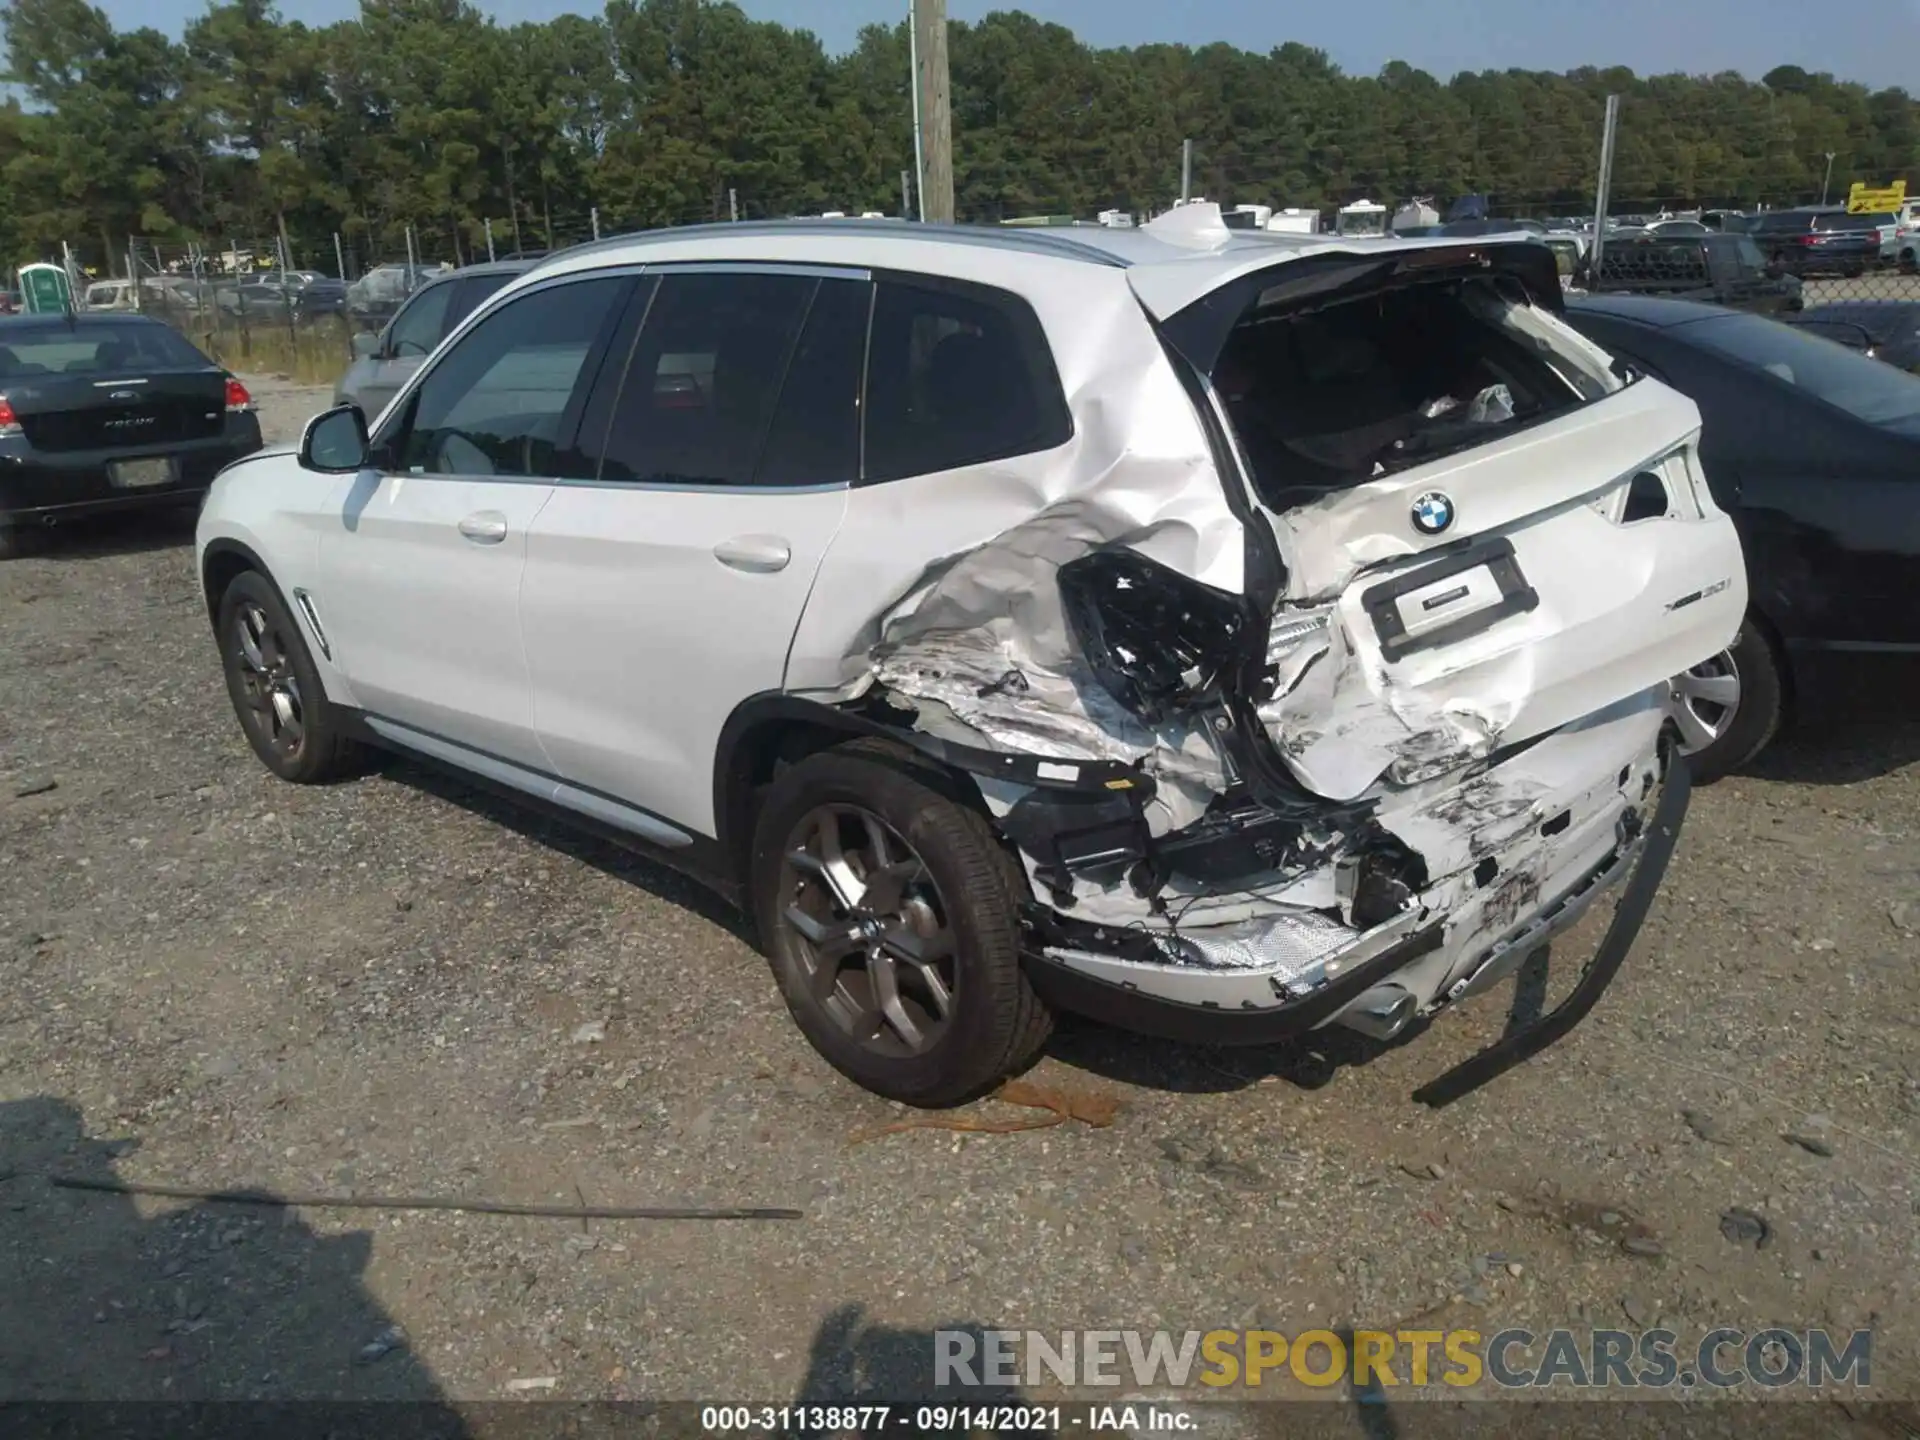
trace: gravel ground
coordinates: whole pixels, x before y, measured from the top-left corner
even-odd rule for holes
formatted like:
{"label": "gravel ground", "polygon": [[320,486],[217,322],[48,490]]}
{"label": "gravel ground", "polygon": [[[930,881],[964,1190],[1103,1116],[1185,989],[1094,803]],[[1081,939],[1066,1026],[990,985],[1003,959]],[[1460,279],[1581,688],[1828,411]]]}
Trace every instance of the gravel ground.
{"label": "gravel ground", "polygon": [[[324,790],[275,783],[247,751],[219,678],[183,525],[87,528],[0,572],[0,1175],[1,1397],[783,1397],[924,1390],[933,1327],[1097,1328],[1557,1326],[1875,1327],[1875,1389],[1915,1395],[1920,1060],[1914,1040],[1920,889],[1920,724],[1869,724],[1781,745],[1757,772],[1699,792],[1675,865],[1632,959],[1594,1017],[1545,1055],[1443,1113],[1415,1107],[1410,1091],[1498,1034],[1508,1001],[1491,996],[1384,1056],[1200,1052],[1067,1024],[1032,1081],[1120,1103],[1115,1124],[972,1136],[926,1130],[851,1140],[906,1113],[845,1084],[805,1047],[736,919],[682,882],[408,766]],[[738,1204],[804,1207],[799,1223],[632,1222],[193,1204],[54,1189],[47,1171],[144,1182],[605,1205]],[[326,393],[258,383],[271,436],[288,437]],[[1731,1206],[1765,1220],[1764,1246],[1722,1234]],[[1798,1407],[1797,1434],[1845,1419],[1827,1405]],[[1564,972],[1598,933],[1592,920],[1559,948]],[[985,1101],[983,1118],[1029,1114]]]}

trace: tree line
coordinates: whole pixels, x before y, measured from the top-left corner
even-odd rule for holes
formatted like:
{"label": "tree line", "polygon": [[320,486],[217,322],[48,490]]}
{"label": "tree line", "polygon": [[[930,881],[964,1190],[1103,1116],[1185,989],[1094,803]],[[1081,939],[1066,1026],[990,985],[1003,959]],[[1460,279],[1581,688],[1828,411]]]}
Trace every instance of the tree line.
{"label": "tree line", "polygon": [[[472,258],[491,223],[500,249],[541,247],[557,229],[572,240],[590,210],[621,228],[841,210],[898,213],[913,153],[907,26],[867,26],[848,54],[830,56],[812,33],[756,20],[723,0],[609,0],[603,15],[501,26],[462,0],[362,0],[359,18],[318,28],[282,20],[269,0],[216,0],[175,40],[151,28],[119,30],[88,0],[7,0],[0,12],[13,95],[0,110],[0,252],[14,261],[48,256],[64,241],[98,261],[137,235],[175,242],[285,233],[308,261],[330,258],[334,232],[361,255],[398,255],[410,226],[433,258]],[[1857,179],[1880,185],[1920,169],[1920,109],[1904,89],[1873,90],[1785,64],[1756,81],[1737,74],[1640,76],[1621,68],[1463,73],[1445,81],[1398,61],[1373,76],[1344,75],[1322,51],[1289,42],[1261,55],[1223,44],[1094,49],[1065,28],[1009,10],[950,27],[956,197],[961,219],[1166,208],[1178,191],[1182,139],[1195,140],[1194,191],[1215,200],[1301,206],[1485,192],[1501,214],[1575,213],[1592,205],[1605,96],[1623,95],[1614,184],[1616,208],[1806,202]]]}

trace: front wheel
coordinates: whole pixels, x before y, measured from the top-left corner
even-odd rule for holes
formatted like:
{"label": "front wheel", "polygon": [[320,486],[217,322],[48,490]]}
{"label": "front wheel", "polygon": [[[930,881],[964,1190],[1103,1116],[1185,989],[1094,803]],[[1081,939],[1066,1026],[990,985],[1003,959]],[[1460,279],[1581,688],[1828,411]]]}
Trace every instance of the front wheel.
{"label": "front wheel", "polygon": [[218,610],[218,635],[229,694],[246,736],[257,756],[276,776],[295,783],[316,784],[339,778],[358,769],[365,752],[343,734],[338,714],[328,702],[304,639],[274,586],[256,571],[238,575],[223,594]]}
{"label": "front wheel", "polygon": [[1749,616],[1743,623],[1731,647],[1681,675],[1671,682],[1671,712],[1696,783],[1710,783],[1742,767],[1758,756],[1776,735],[1784,717],[1785,688],[1781,665],[1767,637]]}
{"label": "front wheel", "polygon": [[755,918],[784,998],[801,1031],[828,1062],[858,1084],[884,1097],[923,1107],[947,1106],[974,1098],[1031,1061],[1043,1046],[1052,1022],[1022,970],[1019,949],[1019,870],[982,816],[923,783],[906,761],[861,746],[816,754],[794,766],[773,783],[756,828],[752,877]]}

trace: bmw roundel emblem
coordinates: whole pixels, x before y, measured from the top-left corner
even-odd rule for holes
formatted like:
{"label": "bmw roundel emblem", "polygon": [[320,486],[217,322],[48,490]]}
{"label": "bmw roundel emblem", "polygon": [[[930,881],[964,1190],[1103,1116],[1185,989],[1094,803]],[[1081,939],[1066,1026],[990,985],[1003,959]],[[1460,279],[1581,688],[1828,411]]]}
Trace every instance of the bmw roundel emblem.
{"label": "bmw roundel emblem", "polygon": [[1451,527],[1455,518],[1454,503],[1445,493],[1430,490],[1418,496],[1412,506],[1412,522],[1417,531],[1426,535],[1439,535]]}

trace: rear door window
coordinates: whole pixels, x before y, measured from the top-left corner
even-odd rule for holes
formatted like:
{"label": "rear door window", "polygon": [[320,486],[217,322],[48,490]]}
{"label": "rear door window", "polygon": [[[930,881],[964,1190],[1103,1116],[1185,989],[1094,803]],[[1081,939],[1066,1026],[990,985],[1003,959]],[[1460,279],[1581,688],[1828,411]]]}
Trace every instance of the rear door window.
{"label": "rear door window", "polygon": [[573,476],[576,471],[563,448],[578,420],[580,404],[595,372],[594,362],[610,337],[633,282],[624,276],[577,280],[525,293],[483,318],[455,342],[426,373],[387,432],[397,453],[397,468],[411,473],[519,476]]}
{"label": "rear door window", "polygon": [[865,282],[824,278],[819,284],[786,377],[754,475],[755,485],[793,487],[850,483],[860,476],[860,400],[873,286]]}
{"label": "rear door window", "polygon": [[750,272],[663,273],[634,345],[606,433],[599,473],[601,480],[700,486],[752,485],[762,449],[796,344],[820,280],[808,275]]}
{"label": "rear door window", "polygon": [[1044,331],[1030,307],[1018,297],[988,287],[918,278],[880,280],[875,298],[868,359],[864,479],[869,483],[931,473],[1042,451],[1064,444],[1072,435],[1071,419]]}

